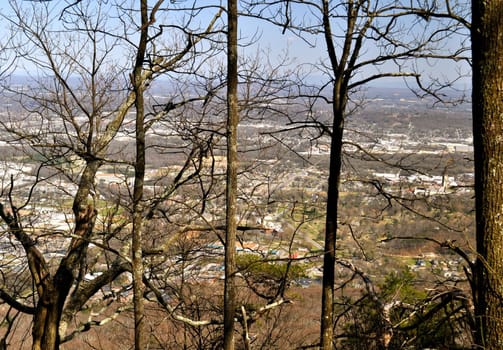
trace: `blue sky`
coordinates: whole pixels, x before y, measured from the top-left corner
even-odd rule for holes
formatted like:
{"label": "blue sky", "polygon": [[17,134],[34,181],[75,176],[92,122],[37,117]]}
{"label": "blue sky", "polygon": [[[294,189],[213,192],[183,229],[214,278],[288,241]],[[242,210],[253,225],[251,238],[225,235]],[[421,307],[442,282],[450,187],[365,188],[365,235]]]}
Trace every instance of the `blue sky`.
{"label": "blue sky", "polygon": [[[297,62],[319,65],[323,62],[327,63],[327,50],[323,35],[304,35],[304,40],[289,31],[283,32],[283,28],[270,25],[254,19],[242,18],[239,26],[244,33],[253,33],[257,31],[262,34],[257,44],[264,48],[271,48],[271,52],[279,52],[285,49]],[[469,88],[471,84],[470,67],[466,62],[448,60],[428,59],[430,60],[415,61],[411,60],[404,66],[403,71],[416,71],[421,73],[424,77],[428,77],[427,82],[437,79],[451,82],[463,75],[455,84],[460,89]],[[421,36],[425,29],[429,34],[438,31],[445,23],[432,19],[426,21],[415,15],[406,17],[398,24],[402,27],[396,38],[403,41]],[[469,47],[468,29],[464,28],[458,28],[459,34],[452,35],[449,39],[438,43],[438,53],[452,52],[457,50],[462,46]],[[320,20],[315,8],[309,9],[304,5],[291,6],[290,23],[301,21],[307,22],[311,25]],[[345,34],[346,18],[343,17],[346,12],[341,6],[335,5],[331,24],[336,44],[342,42],[337,38]],[[362,59],[375,58],[382,52],[376,46],[374,41],[367,41],[362,50]],[[371,85],[376,86],[403,85],[403,80],[399,78],[385,78],[381,80],[372,81]],[[384,72],[397,72],[396,65],[384,64],[378,68]],[[362,78],[377,71],[370,65],[360,73]],[[469,3],[465,0],[452,0],[459,2],[457,8],[465,12]],[[372,3],[387,6],[396,2],[388,0],[374,1]],[[407,0],[404,4],[409,4],[415,0]],[[341,18],[336,18],[335,14],[343,14]],[[340,51],[340,45],[337,49],[339,55]],[[463,56],[470,55],[466,51]],[[339,2],[332,2],[333,6]]]}
{"label": "blue sky", "polygon": [[[268,59],[274,61],[285,53],[298,64],[313,64],[318,65],[323,62],[327,62],[327,55],[324,41],[321,35],[307,37],[310,44],[289,31],[282,33],[282,28],[252,18],[241,17],[239,25],[243,42],[250,39],[254,34],[258,34],[258,40],[252,45],[242,49],[241,53],[253,55],[259,50],[264,54],[268,54]],[[418,69],[424,73],[438,78],[453,79],[459,75],[459,70],[463,70],[465,73],[469,71],[468,66],[450,61],[431,61],[418,65]],[[298,6],[292,8],[291,17],[293,23],[297,19],[310,18],[310,14],[304,7]],[[392,84],[401,84],[401,80],[395,78],[372,82],[373,86],[386,86]],[[25,7],[37,6],[41,8],[47,5],[46,1],[41,3],[28,1],[19,1],[20,5]],[[333,25],[334,35],[342,34],[343,25],[345,20],[338,22],[334,20]],[[454,39],[445,43],[445,49],[453,49],[460,45],[458,40]],[[66,1],[54,1],[49,5],[57,10],[63,8]],[[364,50],[369,57],[376,54],[375,48],[369,45]],[[6,23],[2,20],[0,30],[3,39],[7,36]],[[460,87],[469,86],[471,80],[467,76],[458,83]],[[205,24],[209,19],[211,10],[201,16],[200,22]],[[200,1],[196,4],[214,4],[225,3],[225,1]],[[7,3],[2,3],[0,9],[4,15],[9,13]],[[321,79],[318,73],[313,73],[312,80]],[[413,35],[416,29],[411,28],[405,35]],[[369,70],[364,70],[361,74],[366,75],[373,73]],[[382,70],[387,70],[387,66],[382,66]],[[420,20],[415,25],[421,25]],[[390,67],[389,70],[396,69]]]}

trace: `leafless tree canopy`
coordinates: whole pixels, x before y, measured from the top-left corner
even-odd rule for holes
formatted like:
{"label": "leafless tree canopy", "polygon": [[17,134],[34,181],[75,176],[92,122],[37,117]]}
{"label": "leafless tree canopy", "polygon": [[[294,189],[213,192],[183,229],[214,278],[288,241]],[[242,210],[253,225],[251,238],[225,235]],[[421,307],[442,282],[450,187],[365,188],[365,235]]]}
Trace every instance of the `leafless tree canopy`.
{"label": "leafless tree canopy", "polygon": [[[497,122],[498,70],[484,71],[500,58],[495,18],[503,13],[499,2],[473,13],[468,0],[220,1],[15,1],[9,2],[1,14],[0,63],[0,297],[0,348],[56,349],[60,348],[307,349],[366,349],[463,348],[492,341],[482,330],[498,328],[499,305],[487,319],[483,311],[497,304],[499,280],[496,276],[498,251],[486,242],[498,242],[489,232],[495,213],[482,212],[484,193],[498,194],[498,179],[489,187],[490,160],[501,153],[489,126]],[[473,65],[475,81],[488,93],[474,94],[479,124],[472,139],[468,89],[462,90]],[[474,186],[472,140],[476,147]],[[474,214],[473,187],[478,191]],[[482,285],[492,292],[479,293]]]}

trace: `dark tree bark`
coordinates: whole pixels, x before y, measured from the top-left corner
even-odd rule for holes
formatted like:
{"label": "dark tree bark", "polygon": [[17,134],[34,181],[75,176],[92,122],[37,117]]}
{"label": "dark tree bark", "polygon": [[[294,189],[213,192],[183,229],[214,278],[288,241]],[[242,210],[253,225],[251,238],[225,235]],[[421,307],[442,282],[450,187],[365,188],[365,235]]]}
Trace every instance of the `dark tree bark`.
{"label": "dark tree bark", "polygon": [[330,156],[327,202],[324,254],[322,288],[321,332],[320,339],[321,349],[332,349],[333,335],[333,309],[334,295],[337,228],[339,193],[339,188],[341,175],[344,126],[344,120],[348,95],[348,87],[349,79],[345,68],[351,49],[352,32],[357,18],[348,10],[348,30],[346,34],[346,44],[339,62],[334,44],[330,22],[330,17],[329,1],[323,0],[323,21],[324,35],[329,59],[334,78],[332,89],[332,105],[333,121]]}
{"label": "dark tree bark", "polygon": [[502,306],[503,294],[503,214],[503,81],[503,2],[499,0],[472,0],[472,7],[473,104],[473,120],[475,171],[477,251],[478,255],[474,276],[474,298],[476,322],[475,340],[478,346],[485,349],[501,349],[503,345],[503,310]]}
{"label": "dark tree bark", "polygon": [[224,310],[224,350],[234,350],[234,320],[236,309],[236,290],[235,281],[236,263],[235,254],[237,225],[236,220],[237,184],[237,127],[239,120],[238,102],[237,89],[238,85],[237,62],[237,27],[238,23],[237,10],[237,0],[229,0],[228,2],[227,63],[227,128],[226,132],[227,140],[226,211],[225,262]]}

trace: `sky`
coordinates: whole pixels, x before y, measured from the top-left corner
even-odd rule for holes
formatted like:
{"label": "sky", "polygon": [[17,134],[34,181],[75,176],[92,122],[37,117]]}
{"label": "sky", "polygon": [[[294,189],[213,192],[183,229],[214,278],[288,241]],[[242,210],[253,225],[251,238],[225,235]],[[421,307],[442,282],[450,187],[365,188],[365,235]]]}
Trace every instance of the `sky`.
{"label": "sky", "polygon": [[[262,20],[241,15],[239,25],[242,43],[247,42],[253,38],[253,44],[241,48],[241,55],[248,55],[255,56],[257,51],[266,56],[269,61],[277,62],[286,52],[292,61],[292,65],[296,64],[321,66],[328,63],[326,46],[322,35],[315,35],[303,34],[303,38],[290,31],[284,31],[282,27],[272,25]],[[465,64],[449,61],[429,60],[428,62],[418,63],[416,68],[424,74],[440,79],[453,80],[459,76],[460,69],[465,73],[469,72],[469,67]],[[309,10],[304,6],[290,6],[289,18],[292,24],[304,21],[313,24],[317,16],[314,10]],[[412,28],[403,27],[403,37],[411,37],[420,32],[422,25],[433,25],[429,22],[414,21]],[[345,18],[333,19],[332,26],[333,32],[336,38],[344,33]],[[360,73],[360,78],[375,73],[377,68],[383,71],[396,70],[395,66],[387,65],[382,65],[376,68],[371,66]],[[378,81],[374,81],[370,85],[379,86],[386,86],[403,83],[402,79],[388,78]],[[364,49],[364,57],[375,57],[377,50],[371,41]],[[451,39],[442,44],[444,48],[452,50],[460,45],[459,39]],[[33,6],[38,7],[46,6],[48,2],[18,1],[21,6],[29,7]],[[199,18],[200,23],[207,23],[211,16],[209,12],[214,13],[214,9],[210,11],[201,11]],[[5,39],[8,33],[6,21],[2,20],[0,24],[0,36]],[[455,84],[461,88],[470,86],[470,77],[468,75]],[[8,5],[3,1],[0,5],[1,13],[5,16],[9,16]],[[314,81],[323,79],[321,72],[314,72],[307,78]],[[211,3],[217,5],[226,1],[209,0],[205,1],[195,1],[196,5]],[[51,6],[62,9],[68,1],[53,1]],[[407,63],[403,70],[411,69],[413,63]],[[336,6],[333,13],[340,13],[341,8]],[[193,2],[183,1],[179,4],[185,6]],[[389,3],[389,0],[383,0],[380,2]],[[177,20],[168,16],[168,20]],[[164,1],[170,6],[170,2]]]}
{"label": "sky", "polygon": [[[303,33],[301,38],[297,32],[286,30],[282,27],[273,26],[263,21],[241,17],[240,27],[243,34],[259,32],[261,35],[256,44],[263,48],[271,49],[271,53],[286,52],[299,63],[320,65],[329,63],[326,44],[322,34],[312,35]],[[418,71],[425,77],[426,84],[436,80],[447,82],[453,82],[457,89],[469,89],[471,85],[470,68],[466,61],[430,59],[426,60],[410,60],[401,67],[402,71]],[[443,34],[447,31],[440,31],[442,23],[433,19],[425,20],[417,16],[409,16],[397,21],[399,30],[395,36],[395,40],[402,40],[403,42],[435,32]],[[437,47],[435,54],[444,54],[448,51],[453,52],[462,47],[469,49],[469,29],[457,27],[458,33],[445,40],[434,44],[434,40],[424,40]],[[339,5],[333,8],[331,25],[337,52],[340,57],[342,43],[341,38],[345,33],[346,17],[347,11]],[[289,14],[290,24],[304,23],[312,26],[320,17],[316,11],[300,5],[296,6],[291,5]],[[364,43],[360,60],[364,60],[377,57],[390,48],[378,49],[375,41],[369,40]],[[361,71],[355,78],[364,78],[377,72],[397,72],[397,66],[392,64],[383,64],[378,66],[371,65]],[[384,78],[370,83],[371,86],[404,86],[403,78]],[[466,12],[470,1],[462,0],[453,0],[456,9]],[[389,0],[380,0],[371,2],[386,6],[396,2]],[[407,82],[412,85],[415,80],[408,77]],[[319,73],[313,73],[313,79],[319,78]],[[463,56],[469,56],[469,52],[463,52]],[[406,0],[405,4],[410,4],[412,0]],[[379,26],[380,22],[374,22],[375,26]],[[340,3],[335,1],[331,4]],[[381,23],[383,27],[386,23]]]}

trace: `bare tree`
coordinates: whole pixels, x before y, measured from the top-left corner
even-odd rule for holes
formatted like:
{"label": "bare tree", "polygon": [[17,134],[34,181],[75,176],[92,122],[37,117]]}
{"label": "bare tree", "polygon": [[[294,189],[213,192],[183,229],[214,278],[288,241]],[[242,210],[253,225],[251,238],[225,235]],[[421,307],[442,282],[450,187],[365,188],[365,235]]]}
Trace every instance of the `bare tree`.
{"label": "bare tree", "polygon": [[146,344],[144,307],[143,300],[144,296],[143,277],[142,228],[143,222],[143,211],[142,204],[144,187],[146,162],[145,107],[145,95],[144,97],[145,82],[143,78],[143,68],[147,53],[147,47],[149,36],[149,26],[155,19],[156,12],[163,1],[160,1],[155,4],[149,16],[148,1],[142,0],[140,4],[140,34],[133,71],[131,77],[135,100],[136,117],[135,122],[135,136],[136,152],[134,165],[135,179],[134,177],[133,196],[132,260],[133,280],[133,295],[135,326],[135,349],[140,350],[144,349]]}
{"label": "bare tree", "polygon": [[[189,103],[203,101],[208,97],[185,98],[155,107],[146,114],[141,97],[146,89],[161,73],[178,70],[193,57],[192,48],[211,32],[214,21],[198,35],[166,54],[162,50],[146,52],[147,39],[143,36],[139,48],[131,43],[137,32],[127,18],[135,18],[127,7],[98,3],[78,2],[63,9],[54,3],[22,5],[12,2],[13,17],[5,17],[16,33],[13,40],[18,69],[28,63],[30,76],[22,89],[6,85],[18,110],[11,109],[9,116],[2,121],[2,138],[18,146],[17,156],[40,162],[31,175],[32,186],[22,188],[14,176],[2,185],[3,202],[0,212],[6,231],[3,239],[16,247],[17,261],[26,261],[29,271],[13,284],[3,284],[2,300],[23,313],[33,315],[34,324],[32,334],[34,349],[57,349],[61,342],[68,341],[91,327],[105,324],[128,308],[104,301],[104,305],[115,309],[115,316],[98,321],[92,320],[74,328],[70,325],[92,297],[116,297],[128,289],[127,282],[114,282],[120,276],[133,270],[129,252],[131,246],[128,238],[129,218],[124,212],[138,213],[134,217],[151,216],[151,212],[184,181],[186,166],[163,192],[145,207],[142,195],[144,171],[141,166],[136,166],[138,182],[132,192],[137,205],[131,205],[127,175],[128,167],[141,163],[146,149],[140,149],[138,163],[127,154],[127,145],[117,141],[116,136],[128,137],[130,125],[138,125],[140,137],[136,139],[142,141],[142,127],[151,127],[168,113]],[[109,186],[110,191],[105,193],[98,177],[105,167],[117,170],[115,183]],[[44,209],[55,215],[57,207],[64,216],[63,227],[55,228],[50,218],[41,219]],[[18,288],[33,280],[34,290],[25,296],[22,303],[17,301]],[[127,115],[136,102],[140,121],[132,122]],[[196,154],[203,157],[204,149],[196,145],[189,155],[189,166]],[[136,276],[139,288],[138,299],[144,297],[141,286],[143,275]],[[132,82],[126,75],[137,56]],[[103,203],[103,194],[115,199],[115,203]],[[160,25],[152,36],[158,39],[163,32]],[[8,264],[5,276],[11,276],[13,264]],[[117,60],[128,49],[134,54]],[[137,220],[133,231],[140,232],[141,223]],[[155,18],[152,14],[146,21],[150,26]],[[55,201],[45,209],[44,200]],[[124,22],[109,21],[114,16]],[[65,209],[71,201],[72,213]],[[43,198],[42,189],[49,198]],[[141,119],[148,114],[149,120]]]}
{"label": "bare tree", "polygon": [[[308,41],[318,34],[323,37],[327,52],[327,60],[319,63],[319,69],[330,78],[316,94],[326,101],[332,107],[332,122],[328,125],[314,119],[307,119],[306,124],[320,129],[320,134],[327,133],[331,138],[326,222],[324,268],[322,300],[321,333],[320,340],[322,349],[331,349],[333,340],[334,275],[339,213],[338,207],[341,176],[345,123],[352,110],[350,105],[352,92],[362,88],[365,84],[384,78],[401,77],[410,79],[416,83],[418,91],[430,93],[436,91],[435,96],[442,99],[436,88],[449,86],[451,82],[443,83],[435,87],[435,81],[431,84],[422,82],[425,77],[417,69],[417,62],[422,59],[467,59],[465,46],[445,52],[441,44],[448,38],[466,29],[463,24],[453,18],[453,4],[447,2],[439,8],[437,2],[395,2],[391,4],[377,1],[359,0],[351,0],[337,3],[322,1],[305,4],[295,1],[285,1],[282,8],[275,2],[262,1],[250,3],[254,11],[250,11],[251,15],[267,19],[283,27],[283,31],[289,30]],[[313,15],[297,19],[295,13],[305,5]],[[418,30],[412,35],[408,31],[412,22]],[[268,16],[271,12],[275,17]]]}
{"label": "bare tree", "polygon": [[225,264],[224,312],[224,349],[229,350],[234,350],[234,321],[236,310],[236,287],[235,283],[236,265],[236,229],[237,225],[236,221],[237,207],[237,142],[238,138],[237,133],[237,129],[239,121],[238,98],[238,31],[237,0],[229,0],[227,11],[228,16],[227,41],[227,124],[226,128],[227,146],[226,206]]}
{"label": "bare tree", "polygon": [[[46,158],[46,164],[57,164],[71,154],[81,161],[79,165],[81,172],[76,184],[72,207],[73,217],[73,225],[68,233],[54,233],[60,239],[69,240],[67,248],[58,265],[54,266],[43,253],[38,242],[48,233],[44,231],[31,235],[27,229],[34,224],[24,225],[26,218],[18,211],[17,207],[24,208],[33,200],[34,186],[24,200],[11,196],[7,207],[2,205],[1,215],[9,230],[9,234],[22,244],[35,287],[32,310],[34,321],[32,336],[34,349],[54,349],[58,347],[61,340],[59,327],[66,301],[73,287],[84,282],[79,275],[84,271],[87,264],[87,249],[93,236],[97,214],[95,204],[94,183],[97,172],[106,156],[108,146],[118,131],[132,101],[126,98],[123,102],[115,105],[115,111],[112,115],[104,114],[102,103],[111,97],[104,94],[103,90],[93,89],[87,97],[70,82],[70,75],[77,72],[85,73],[83,61],[89,62],[68,49],[65,56],[58,56],[57,37],[51,37],[50,31],[44,31],[44,26],[49,15],[50,7],[41,6],[41,15],[34,18],[39,22],[28,25],[27,18],[19,7],[13,8],[20,33],[33,43],[43,56],[32,61],[54,73],[53,91],[49,81],[43,82],[34,90],[19,94],[28,101],[32,101],[36,107],[31,109],[47,115],[50,121],[56,114],[62,117],[56,123],[51,125],[52,131],[47,132],[44,127],[35,131],[36,137],[29,141],[26,146],[32,146]],[[38,121],[31,120],[33,126],[28,129],[18,129],[20,120],[12,120],[11,124],[4,123],[5,129],[18,137],[28,140],[30,132]],[[93,70],[86,81],[93,87],[113,83],[100,70]],[[108,283],[126,270],[126,265],[122,264],[118,255],[117,264],[100,283]],[[91,60],[95,65],[100,60],[105,61],[110,53],[115,47],[114,43],[105,51],[91,51],[95,54]],[[88,36],[86,44],[94,44],[100,35],[95,31],[93,36]],[[13,193],[16,183],[12,180],[9,191]],[[90,288],[95,291],[99,283],[95,282]],[[64,134],[65,127],[73,131]],[[84,297],[72,293],[72,298]],[[39,183],[41,179],[40,173],[36,179]],[[42,119],[42,123],[46,123],[48,119]],[[83,124],[79,119],[83,115]],[[21,205],[15,203],[21,200]]]}

